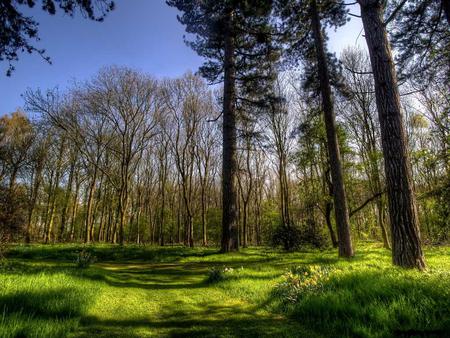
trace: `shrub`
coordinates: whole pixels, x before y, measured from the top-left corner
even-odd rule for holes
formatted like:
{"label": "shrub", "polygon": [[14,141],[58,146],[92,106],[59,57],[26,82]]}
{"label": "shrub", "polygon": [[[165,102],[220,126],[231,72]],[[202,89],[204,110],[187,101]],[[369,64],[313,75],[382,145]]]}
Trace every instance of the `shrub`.
{"label": "shrub", "polygon": [[217,283],[226,279],[227,279],[233,275],[234,275],[235,270],[231,267],[224,267],[222,268],[214,267],[208,270],[208,275],[206,279],[207,284],[208,283]]}
{"label": "shrub", "polygon": [[323,248],[327,246],[327,237],[324,232],[324,227],[319,225],[313,220],[309,219],[299,228],[300,232],[301,244],[303,246],[311,246],[314,248]]}
{"label": "shrub", "polygon": [[302,245],[301,238],[301,232],[297,227],[293,226],[279,225],[275,230],[272,235],[272,246],[277,247],[281,247],[287,251],[292,251],[297,249]]}
{"label": "shrub", "polygon": [[75,263],[78,268],[87,268],[96,261],[96,257],[94,256],[88,251],[84,249],[83,250],[79,252],[76,258]]}
{"label": "shrub", "polygon": [[294,251],[303,247],[324,248],[327,244],[327,238],[323,231],[323,227],[319,227],[313,220],[307,220],[305,223],[299,226],[291,225],[292,226],[281,225],[276,228],[272,234],[271,243],[274,248],[280,247],[287,251]]}
{"label": "shrub", "polygon": [[326,281],[328,281],[331,268],[315,265],[312,266],[298,266],[290,268],[283,276],[283,281],[276,286],[274,292],[277,297],[284,303],[296,303],[302,297],[308,294],[313,294],[322,291]]}

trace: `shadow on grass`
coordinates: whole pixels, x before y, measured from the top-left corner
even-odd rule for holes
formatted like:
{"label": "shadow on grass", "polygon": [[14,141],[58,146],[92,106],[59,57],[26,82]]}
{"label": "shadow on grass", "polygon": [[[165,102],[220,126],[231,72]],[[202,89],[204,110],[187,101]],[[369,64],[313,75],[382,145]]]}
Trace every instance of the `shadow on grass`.
{"label": "shadow on grass", "polygon": [[85,314],[90,303],[89,297],[82,291],[69,288],[58,288],[53,290],[39,291],[28,291],[14,292],[0,296],[0,310],[2,315],[0,317],[0,337],[39,337],[54,338],[65,337],[78,326],[79,319]]}
{"label": "shadow on grass", "polygon": [[180,303],[177,310],[166,310],[156,318],[138,318],[127,320],[107,320],[94,317],[86,317],[82,319],[81,329],[74,335],[78,337],[89,337],[94,334],[104,336],[122,336],[126,333],[127,337],[140,337],[136,332],[143,329],[147,332],[156,332],[160,335],[174,337],[294,337],[307,333],[298,324],[280,316],[259,315],[254,308],[245,309],[238,305],[232,306],[204,305],[201,310],[194,310],[184,309]]}
{"label": "shadow on grass", "polygon": [[20,292],[9,295],[4,295],[0,297],[0,309],[6,314],[18,313],[28,317],[40,317],[50,319],[64,319],[82,315],[87,307],[88,301],[81,293],[69,288],[58,288],[60,289],[37,292],[36,291]]}
{"label": "shadow on grass", "polygon": [[50,245],[22,245],[13,247],[8,250],[8,258],[14,258],[38,260],[73,261],[81,250],[87,250],[101,261],[119,261],[123,262],[132,261],[142,261],[154,263],[171,262],[175,262],[185,257],[204,257],[217,254],[219,250],[212,248],[189,248],[178,246],[167,247],[145,246],[129,245],[121,247],[117,245],[101,244],[84,245],[82,244],[55,244]]}

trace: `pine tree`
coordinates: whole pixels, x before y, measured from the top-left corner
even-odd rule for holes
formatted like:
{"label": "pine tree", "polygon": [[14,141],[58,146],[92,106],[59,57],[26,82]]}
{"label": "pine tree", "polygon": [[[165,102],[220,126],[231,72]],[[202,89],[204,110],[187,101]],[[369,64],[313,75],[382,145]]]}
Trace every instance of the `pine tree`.
{"label": "pine tree", "polygon": [[[25,15],[20,9],[21,5],[32,9],[36,4],[36,0],[4,0],[0,2],[0,61],[7,61],[9,65],[6,73],[9,77],[15,68],[11,62],[18,61],[20,52],[37,53],[43,57],[49,63],[50,59],[46,54],[44,49],[39,49],[34,46],[30,40],[39,40],[38,33],[38,23],[31,17]],[[106,14],[114,9],[114,2],[110,0],[46,0],[42,2],[42,10],[51,15],[55,14],[58,8],[68,15],[73,16],[78,11],[84,16],[92,20],[99,21],[103,21]]]}
{"label": "pine tree", "polygon": [[329,155],[333,188],[333,194],[339,246],[339,257],[350,257],[354,255],[351,239],[349,215],[343,177],[340,150],[337,136],[331,84],[338,84],[336,71],[337,67],[334,56],[327,52],[325,27],[330,26],[337,27],[343,25],[346,21],[346,10],[342,1],[290,0],[279,0],[277,4],[278,12],[283,22],[281,29],[287,32],[286,39],[288,46],[289,60],[295,62],[304,61],[306,65],[305,87],[315,88],[320,91],[327,138],[328,155]]}
{"label": "pine tree", "polygon": [[271,27],[270,22],[271,0],[226,0],[222,1],[210,0],[199,1],[193,0],[167,0],[168,5],[175,7],[183,13],[178,18],[181,23],[186,26],[186,32],[195,35],[195,39],[187,41],[189,46],[206,59],[205,63],[200,68],[200,72],[210,83],[218,83],[223,82],[223,107],[222,116],[223,120],[222,179],[222,241],[221,248],[223,252],[239,250],[238,233],[237,194],[237,162],[236,155],[237,133],[237,104],[261,104],[261,93],[254,99],[254,94],[264,92],[266,82],[270,82],[271,74],[268,64],[276,55],[270,42]]}
{"label": "pine tree", "polygon": [[393,45],[396,49],[397,53],[396,58],[396,64],[398,65],[401,77],[417,79],[423,85],[424,78],[430,81],[449,81],[450,77],[450,1],[446,0],[416,0],[398,1],[399,0],[390,2],[386,12],[390,13],[385,21],[392,23],[391,35]]}
{"label": "pine tree", "polygon": [[415,267],[421,269],[425,268],[425,262],[421,247],[419,224],[414,193],[410,162],[408,157],[406,133],[401,110],[396,71],[394,65],[390,44],[388,40],[385,23],[383,19],[385,9],[383,0],[358,0],[361,8],[361,14],[374,77],[376,100],[380,125],[382,145],[385,164],[385,170],[392,239],[393,263],[400,266],[411,268]]}

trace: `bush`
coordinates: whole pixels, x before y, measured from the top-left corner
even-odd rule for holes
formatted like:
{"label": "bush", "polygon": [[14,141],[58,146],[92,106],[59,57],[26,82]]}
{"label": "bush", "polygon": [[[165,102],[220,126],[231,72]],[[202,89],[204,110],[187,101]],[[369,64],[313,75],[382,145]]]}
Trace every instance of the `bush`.
{"label": "bush", "polygon": [[276,286],[274,292],[275,296],[280,299],[282,303],[296,303],[302,297],[308,294],[311,294],[319,292],[323,290],[325,282],[328,281],[331,268],[315,265],[312,266],[301,266],[293,267],[283,275],[283,281]]}
{"label": "bush", "polygon": [[287,251],[294,251],[304,247],[323,248],[327,246],[327,238],[323,231],[323,228],[317,226],[317,225],[312,219],[299,226],[290,225],[292,226],[281,225],[276,228],[272,234],[271,243],[274,248],[280,247]]}
{"label": "bush", "polygon": [[327,237],[324,232],[324,227],[317,224],[314,220],[310,219],[305,222],[300,228],[300,234],[301,242],[300,240],[302,246],[311,246],[314,248],[323,248],[327,246]]}
{"label": "bush", "polygon": [[301,238],[301,232],[297,227],[293,226],[279,225],[275,230],[272,235],[272,246],[277,247],[281,247],[287,251],[292,251],[297,249],[302,245]]}
{"label": "bush", "polygon": [[96,261],[96,257],[94,256],[88,251],[84,249],[83,250],[79,252],[76,258],[75,263],[78,268],[87,268]]}
{"label": "bush", "polygon": [[206,282],[211,284],[213,283],[217,283],[219,282],[227,279],[234,275],[235,271],[232,267],[224,267],[222,268],[214,267],[208,270],[208,275],[206,279]]}

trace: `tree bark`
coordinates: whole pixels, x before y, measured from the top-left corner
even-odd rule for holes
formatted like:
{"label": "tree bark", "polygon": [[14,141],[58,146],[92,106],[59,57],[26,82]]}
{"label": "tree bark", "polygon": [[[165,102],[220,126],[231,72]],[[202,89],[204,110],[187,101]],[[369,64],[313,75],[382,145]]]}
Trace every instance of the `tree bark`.
{"label": "tree bark", "polygon": [[312,0],[310,9],[311,19],[317,57],[318,69],[325,125],[327,138],[327,142],[333,186],[333,191],[338,238],[339,256],[344,257],[351,257],[354,255],[351,238],[349,217],[341,164],[341,159],[335,123],[335,115],[333,105],[327,60],[324,47],[324,42],[320,20],[317,8],[316,0]]}
{"label": "tree bark", "polygon": [[222,207],[223,211],[222,218],[222,242],[221,248],[222,252],[238,251],[239,247],[238,240],[238,226],[237,203],[236,178],[237,169],[236,150],[236,123],[235,100],[235,43],[232,28],[233,13],[230,9],[226,22],[226,26],[224,70],[224,85],[223,108],[223,143],[222,166]]}
{"label": "tree bark", "polygon": [[382,145],[384,158],[389,211],[392,234],[393,264],[405,267],[422,269],[426,267],[421,247],[420,232],[412,181],[412,175],[407,150],[406,132],[403,122],[396,76],[391,50],[383,20],[384,7],[381,0],[358,0],[361,7],[361,14],[373,72],[374,76],[376,99],[381,130]]}

